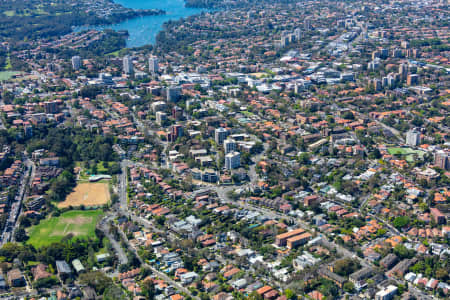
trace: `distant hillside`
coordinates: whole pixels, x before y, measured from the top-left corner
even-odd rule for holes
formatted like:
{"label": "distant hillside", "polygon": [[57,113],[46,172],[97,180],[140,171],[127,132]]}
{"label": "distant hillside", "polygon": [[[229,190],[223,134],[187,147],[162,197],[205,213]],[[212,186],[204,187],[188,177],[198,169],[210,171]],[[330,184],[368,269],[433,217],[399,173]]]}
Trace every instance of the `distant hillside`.
{"label": "distant hillside", "polygon": [[72,26],[87,25],[110,24],[118,22],[138,16],[164,14],[165,12],[161,10],[138,10],[126,8],[109,0],[37,0],[17,1],[8,0],[4,1],[0,1],[0,40],[5,40],[10,42],[14,42],[56,37],[72,32]]}
{"label": "distant hillside", "polygon": [[269,0],[185,0],[185,2],[187,7],[206,8],[224,8],[243,7],[251,5],[260,4],[264,2],[270,2],[268,3],[279,2],[295,2],[292,0],[281,0],[277,1]]}

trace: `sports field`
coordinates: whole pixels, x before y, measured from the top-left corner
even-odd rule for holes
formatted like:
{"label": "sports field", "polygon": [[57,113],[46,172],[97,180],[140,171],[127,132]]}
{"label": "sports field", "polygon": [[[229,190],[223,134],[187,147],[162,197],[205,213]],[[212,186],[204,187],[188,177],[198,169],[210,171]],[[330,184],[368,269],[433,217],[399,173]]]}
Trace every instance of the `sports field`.
{"label": "sports field", "polygon": [[109,187],[107,183],[79,183],[75,188],[73,192],[69,194],[63,202],[58,203],[58,208],[63,208],[71,206],[74,207],[78,207],[82,205],[87,206],[85,207],[100,206],[106,204],[110,201]]}
{"label": "sports field", "polygon": [[37,248],[56,242],[60,241],[61,239],[69,234],[73,234],[74,237],[87,238],[95,236],[95,227],[102,213],[100,210],[88,210],[84,211],[69,211],[62,214],[58,217],[53,217],[49,219],[43,220],[38,225],[31,227],[28,231],[29,239],[27,242]]}
{"label": "sports field", "polygon": [[8,80],[15,75],[19,74],[21,72],[11,71],[1,71],[0,74],[0,81],[7,80]]}
{"label": "sports field", "polygon": [[395,147],[391,148],[388,148],[388,153],[392,155],[398,154],[402,156],[406,161],[410,162],[414,161],[414,157],[415,153],[420,158],[422,158],[425,153],[424,151],[416,150],[414,150],[410,148],[404,148]]}

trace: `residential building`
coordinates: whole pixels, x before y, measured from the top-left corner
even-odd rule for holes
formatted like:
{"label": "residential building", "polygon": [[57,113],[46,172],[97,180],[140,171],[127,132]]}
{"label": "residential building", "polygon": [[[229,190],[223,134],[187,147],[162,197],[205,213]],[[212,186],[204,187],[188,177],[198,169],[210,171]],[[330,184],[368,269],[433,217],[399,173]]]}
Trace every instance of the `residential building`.
{"label": "residential building", "polygon": [[395,294],[396,294],[398,289],[396,286],[390,285],[389,286],[379,291],[375,294],[375,300],[388,300],[393,299]]}
{"label": "residential building", "polygon": [[167,114],[165,112],[157,111],[155,115],[156,115],[156,121],[159,125],[163,124],[166,119],[167,121]]}
{"label": "residential building", "polygon": [[293,249],[301,245],[303,245],[312,238],[312,235],[309,233],[304,233],[287,239],[287,248],[292,249]]}
{"label": "residential building", "polygon": [[413,146],[417,146],[420,144],[421,140],[421,136],[420,132],[419,132],[415,130],[411,130],[407,132],[406,137],[406,144]]}
{"label": "residential building", "polygon": [[81,60],[80,56],[73,56],[71,60],[72,64],[72,68],[75,70],[79,70],[81,66]]}
{"label": "residential building", "polygon": [[235,151],[225,155],[225,166],[227,170],[234,169],[240,167],[240,153],[236,151]]}
{"label": "residential building", "polygon": [[435,166],[445,170],[450,170],[450,154],[446,152],[442,151],[437,151],[439,152],[436,152],[434,157],[435,161]]}
{"label": "residential building", "polygon": [[224,128],[220,127],[216,129],[215,130],[215,140],[216,144],[221,145],[225,139],[226,139],[228,135],[228,131]]}
{"label": "residential building", "polygon": [[175,86],[171,86],[166,88],[166,93],[167,101],[170,102],[177,102],[181,96],[181,87]]}
{"label": "residential building", "polygon": [[433,219],[438,225],[445,224],[446,222],[446,218],[445,216],[439,209],[435,208],[430,208],[430,212]]}
{"label": "residential building", "polygon": [[21,271],[17,268],[10,270],[7,274],[7,278],[8,282],[11,287],[21,287],[26,285],[25,277],[23,275]]}
{"label": "residential building", "polygon": [[176,125],[172,125],[171,130],[169,137],[169,141],[174,142],[180,137],[183,136],[184,130],[183,131],[183,126],[178,124],[174,124]]}
{"label": "residential building", "polygon": [[157,57],[151,56],[148,61],[149,63],[149,72],[153,74],[155,74],[159,72],[159,62]]}
{"label": "residential building", "polygon": [[275,240],[275,244],[278,246],[286,246],[287,240],[292,237],[305,233],[305,230],[301,228],[300,228],[281,234],[277,235]]}
{"label": "residential building", "polygon": [[132,58],[129,56],[125,56],[123,59],[123,72],[126,74],[132,74],[133,72],[133,65]]}
{"label": "residential building", "polygon": [[407,85],[409,85],[410,86],[419,84],[419,75],[417,74],[409,74],[407,77]]}
{"label": "residential building", "polygon": [[223,143],[225,154],[236,151],[237,147],[237,144],[235,140],[231,139],[226,139]]}

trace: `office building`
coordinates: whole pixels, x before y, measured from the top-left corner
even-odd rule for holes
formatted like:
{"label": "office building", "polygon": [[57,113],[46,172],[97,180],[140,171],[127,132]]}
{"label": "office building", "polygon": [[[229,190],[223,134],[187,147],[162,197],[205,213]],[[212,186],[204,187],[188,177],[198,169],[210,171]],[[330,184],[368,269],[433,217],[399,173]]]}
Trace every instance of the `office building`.
{"label": "office building", "polygon": [[79,70],[81,66],[81,58],[78,56],[73,56],[71,60],[72,62],[72,68],[75,70]]}
{"label": "office building", "polygon": [[418,132],[414,130],[411,130],[407,132],[406,137],[406,144],[413,146],[418,146],[420,143],[420,136],[421,136],[420,132]]}
{"label": "office building", "polygon": [[220,128],[215,129],[215,141],[217,145],[221,145],[225,139],[226,139],[228,135],[228,131],[224,128],[220,127]]}
{"label": "office building", "polygon": [[233,169],[240,167],[240,153],[235,151],[236,152],[232,152],[225,155],[225,165],[226,169],[230,170]]}
{"label": "office building", "polygon": [[158,58],[156,57],[150,57],[149,60],[149,72],[153,74],[155,74],[159,72],[159,65]]}
{"label": "office building", "polygon": [[126,74],[132,74],[133,72],[133,63],[131,57],[127,56],[126,55],[123,59],[123,72]]}

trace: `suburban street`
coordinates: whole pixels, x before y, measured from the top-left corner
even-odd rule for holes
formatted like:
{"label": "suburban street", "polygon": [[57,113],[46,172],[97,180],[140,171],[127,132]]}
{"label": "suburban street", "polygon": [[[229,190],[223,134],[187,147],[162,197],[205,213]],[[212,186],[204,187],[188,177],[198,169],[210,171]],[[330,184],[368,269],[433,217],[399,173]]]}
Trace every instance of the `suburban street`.
{"label": "suburban street", "polygon": [[3,231],[1,240],[0,245],[2,246],[6,243],[14,240],[14,233],[18,226],[17,221],[21,211],[22,203],[26,195],[28,184],[27,184],[30,178],[31,173],[34,177],[35,169],[35,164],[30,160],[24,156],[24,170],[19,181],[19,189],[11,205],[11,210],[8,217],[5,227]]}

